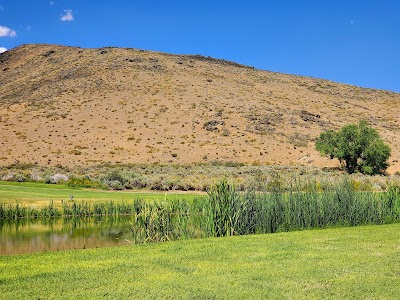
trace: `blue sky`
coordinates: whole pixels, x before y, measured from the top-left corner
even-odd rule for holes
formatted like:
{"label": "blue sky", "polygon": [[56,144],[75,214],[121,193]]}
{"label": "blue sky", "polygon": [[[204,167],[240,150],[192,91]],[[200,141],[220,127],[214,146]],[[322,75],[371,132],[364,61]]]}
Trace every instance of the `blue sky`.
{"label": "blue sky", "polygon": [[27,43],[49,43],[93,48],[107,46],[129,47],[173,53],[190,54],[200,54],[234,61],[261,69],[285,73],[316,77],[361,86],[400,92],[400,1],[396,0],[302,0],[270,0],[225,1],[209,0],[197,1],[151,0],[131,1],[115,0],[111,1],[45,0],[0,0],[0,52]]}

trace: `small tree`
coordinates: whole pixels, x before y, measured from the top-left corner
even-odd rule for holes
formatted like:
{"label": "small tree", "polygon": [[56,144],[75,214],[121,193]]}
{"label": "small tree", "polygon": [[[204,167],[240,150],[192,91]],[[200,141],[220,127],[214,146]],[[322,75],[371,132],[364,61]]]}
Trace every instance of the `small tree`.
{"label": "small tree", "polygon": [[329,155],[331,159],[335,158],[339,159],[340,163],[344,164],[345,168],[348,173],[353,173],[357,170],[366,174],[376,174],[384,172],[389,165],[387,161],[390,157],[391,151],[390,147],[383,142],[376,129],[370,127],[366,121],[363,120],[356,124],[345,125],[338,131],[329,130],[320,134],[316,142],[316,149],[323,155]]}

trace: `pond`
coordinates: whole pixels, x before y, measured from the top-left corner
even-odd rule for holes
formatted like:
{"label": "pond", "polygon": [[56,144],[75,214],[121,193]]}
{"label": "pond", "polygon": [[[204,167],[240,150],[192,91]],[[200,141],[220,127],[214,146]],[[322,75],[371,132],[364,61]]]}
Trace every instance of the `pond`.
{"label": "pond", "polygon": [[55,251],[71,249],[80,249],[122,245],[138,243],[138,239],[134,235],[132,216],[122,216],[118,217],[112,217],[73,219],[65,219],[59,218],[43,220],[34,220],[0,221],[0,255],[11,255],[25,253]]}

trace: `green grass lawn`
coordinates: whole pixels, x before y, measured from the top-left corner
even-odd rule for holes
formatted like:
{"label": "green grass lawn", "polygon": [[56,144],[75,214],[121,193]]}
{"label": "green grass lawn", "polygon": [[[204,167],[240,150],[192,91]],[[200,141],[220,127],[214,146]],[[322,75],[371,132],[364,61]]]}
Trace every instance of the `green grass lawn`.
{"label": "green grass lawn", "polygon": [[98,299],[102,298],[111,299],[399,299],[400,291],[400,224],[389,225],[331,229],[223,238],[202,239],[155,244],[135,245],[111,248],[81,250],[0,257],[0,299]]}
{"label": "green grass lawn", "polygon": [[62,200],[69,200],[71,195],[73,195],[75,201],[129,201],[136,198],[149,199],[169,199],[180,198],[191,201],[195,197],[199,197],[205,193],[187,192],[189,193],[171,191],[167,192],[131,191],[109,191],[79,188],[73,188],[63,185],[48,184],[25,182],[20,183],[16,182],[8,182],[0,181],[0,203],[19,203],[22,205],[27,205],[44,206],[48,204],[53,200],[56,205],[60,204]]}

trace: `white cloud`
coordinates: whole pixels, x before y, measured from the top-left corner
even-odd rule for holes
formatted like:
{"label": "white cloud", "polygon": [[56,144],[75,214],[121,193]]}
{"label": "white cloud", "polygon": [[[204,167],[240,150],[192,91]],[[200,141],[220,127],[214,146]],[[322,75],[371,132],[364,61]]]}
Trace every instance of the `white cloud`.
{"label": "white cloud", "polygon": [[67,10],[64,10],[64,14],[61,16],[60,20],[63,21],[72,21],[74,20],[73,11],[69,9],[65,9]]}
{"label": "white cloud", "polygon": [[50,6],[54,5],[54,2],[52,1],[50,1]]}
{"label": "white cloud", "polygon": [[16,35],[16,31],[13,30],[9,28],[4,26],[0,26],[0,37],[15,37]]}
{"label": "white cloud", "polygon": [[7,51],[7,49],[3,47],[0,47],[0,53],[2,53],[6,51]]}
{"label": "white cloud", "polygon": [[4,9],[4,7],[0,5],[0,11],[3,11]]}

